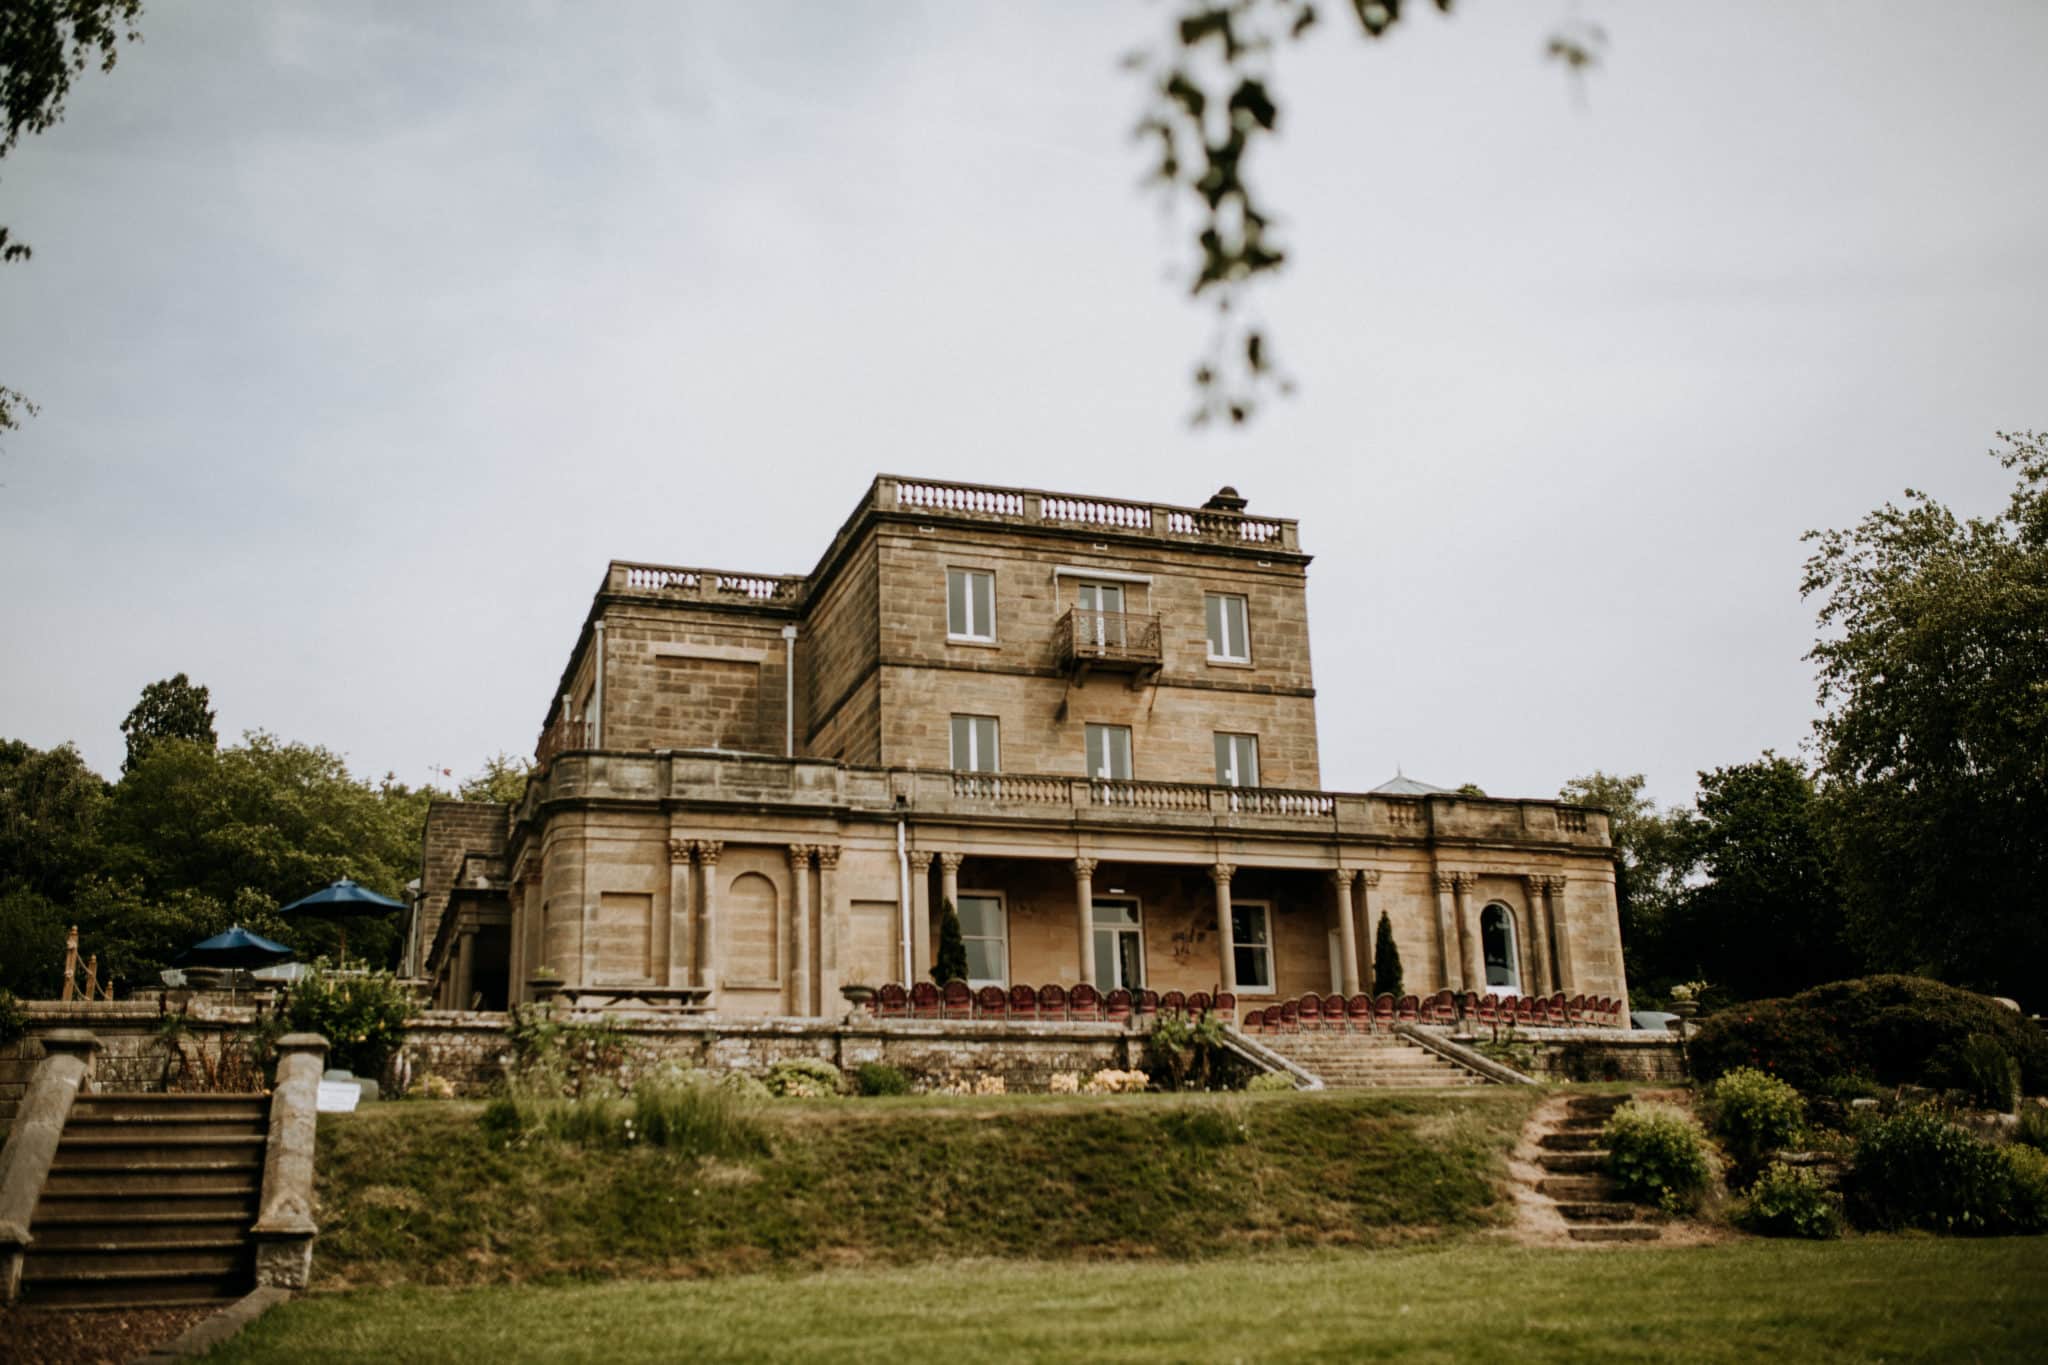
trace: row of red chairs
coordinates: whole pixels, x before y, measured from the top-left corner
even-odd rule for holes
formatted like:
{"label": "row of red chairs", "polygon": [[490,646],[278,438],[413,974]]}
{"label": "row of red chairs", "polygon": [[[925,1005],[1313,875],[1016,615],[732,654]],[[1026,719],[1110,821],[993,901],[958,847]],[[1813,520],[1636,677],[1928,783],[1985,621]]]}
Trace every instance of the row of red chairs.
{"label": "row of red chairs", "polygon": [[1055,984],[1035,988],[1020,984],[1007,989],[992,985],[976,990],[958,978],[940,987],[926,980],[912,984],[888,983],[878,987],[868,1007],[878,1018],[955,1019],[1067,1020],[1147,1023],[1162,1011],[1199,1017],[1214,1012],[1229,1022],[1235,1018],[1237,1002],[1233,993],[1136,991],[1118,988],[1105,993],[1083,982],[1070,988]]}
{"label": "row of red chairs", "polygon": [[1390,1028],[1397,1022],[1452,1024],[1462,1018],[1487,1026],[1510,1024],[1537,1027],[1597,1026],[1618,1027],[1622,1022],[1620,1001],[1612,997],[1566,996],[1560,992],[1548,997],[1482,996],[1470,991],[1460,995],[1447,989],[1426,997],[1361,994],[1350,996],[1309,993],[1291,1001],[1250,1011],[1243,1021],[1248,1030],[1290,1032],[1303,1029],[1348,1027],[1361,1032]]}

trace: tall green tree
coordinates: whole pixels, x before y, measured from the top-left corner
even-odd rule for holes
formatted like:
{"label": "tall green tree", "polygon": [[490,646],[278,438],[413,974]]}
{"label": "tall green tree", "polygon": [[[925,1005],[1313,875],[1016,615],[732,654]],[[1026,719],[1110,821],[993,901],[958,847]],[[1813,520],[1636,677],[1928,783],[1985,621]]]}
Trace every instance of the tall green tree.
{"label": "tall green tree", "polygon": [[[93,66],[109,72],[115,64],[121,40],[134,41],[143,0],[10,0],[0,6],[0,159],[13,150],[23,134],[39,134],[60,121],[74,79]],[[35,406],[19,392],[0,384],[0,432],[17,427],[22,416],[35,413]],[[31,248],[0,224],[0,263],[26,260]]]}
{"label": "tall green tree", "polygon": [[120,725],[128,746],[122,772],[130,772],[159,742],[169,739],[188,741],[212,749],[218,745],[208,687],[193,684],[183,672],[145,686],[137,703]]}
{"label": "tall green tree", "polygon": [[1375,937],[1373,990],[1375,995],[1393,995],[1397,997],[1403,993],[1403,966],[1387,912],[1383,909],[1379,918]]}
{"label": "tall green tree", "polygon": [[942,985],[954,980],[966,980],[968,975],[968,963],[962,927],[956,908],[951,900],[942,901],[936,959],[930,973],[934,981]]}
{"label": "tall green tree", "polygon": [[48,995],[57,985],[71,905],[80,888],[99,870],[103,857],[100,826],[108,801],[106,782],[87,767],[75,748],[67,744],[45,751],[12,739],[0,742],[0,986],[23,996]]}
{"label": "tall green tree", "polygon": [[516,804],[523,796],[535,764],[531,759],[500,751],[486,759],[481,769],[461,784],[458,795],[465,801]]}
{"label": "tall green tree", "polygon": [[1607,811],[1616,863],[1616,895],[1626,973],[1632,984],[1643,987],[1670,980],[1684,968],[1673,967],[1666,949],[1672,911],[1682,897],[1696,861],[1691,838],[1691,815],[1681,808],[1661,810],[1645,794],[1646,779],[1643,774],[1617,775],[1598,770],[1566,782],[1559,792],[1560,801]]}
{"label": "tall green tree", "polygon": [[1928,973],[1955,984],[2041,1003],[2040,968],[2048,953],[2048,632],[2048,441],[2036,432],[1998,433],[2004,448],[1992,452],[2017,480],[2002,514],[1963,520],[1924,493],[1908,489],[1903,505],[1886,504],[1850,528],[1814,532],[1801,592],[1818,601],[1821,637],[1809,656],[1819,668],[1821,813],[1844,887],[1853,945],[1871,967]]}
{"label": "tall green tree", "polygon": [[1857,963],[1844,944],[1842,903],[1819,819],[1819,805],[1812,777],[1800,763],[1767,751],[1758,760],[1701,773],[1695,818],[1687,824],[1688,848],[1705,880],[1684,889],[1667,913],[1661,965],[1676,976],[1707,979],[1740,998],[1778,997],[1855,974]]}

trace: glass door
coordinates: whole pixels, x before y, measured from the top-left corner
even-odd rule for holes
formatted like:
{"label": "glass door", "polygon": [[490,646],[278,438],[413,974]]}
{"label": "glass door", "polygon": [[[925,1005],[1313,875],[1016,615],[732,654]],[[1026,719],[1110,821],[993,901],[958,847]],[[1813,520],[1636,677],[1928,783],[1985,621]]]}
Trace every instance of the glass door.
{"label": "glass door", "polygon": [[1133,991],[1141,989],[1144,981],[1142,931],[1139,906],[1137,900],[1096,898],[1091,906],[1097,985],[1105,992],[1119,987]]}
{"label": "glass door", "polygon": [[1124,593],[1120,585],[1083,581],[1077,586],[1077,607],[1083,616],[1077,622],[1076,641],[1089,643],[1098,651],[1110,648],[1121,648],[1124,643]]}

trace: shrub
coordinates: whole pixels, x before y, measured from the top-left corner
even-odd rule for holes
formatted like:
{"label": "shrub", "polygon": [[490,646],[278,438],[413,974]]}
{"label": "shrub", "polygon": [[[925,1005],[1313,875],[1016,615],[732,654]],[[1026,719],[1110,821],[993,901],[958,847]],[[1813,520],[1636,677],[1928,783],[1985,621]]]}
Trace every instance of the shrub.
{"label": "shrub", "polygon": [[951,900],[942,900],[938,941],[934,964],[930,972],[932,979],[942,987],[954,980],[965,980],[969,973],[963,930],[956,908]]}
{"label": "shrub", "polygon": [[2023,1106],[2015,1134],[2015,1141],[2048,1154],[2048,1106],[2035,1103]]}
{"label": "shrub", "polygon": [[1942,1232],[1977,1234],[2041,1230],[2048,1215],[2048,1182],[2039,1168],[2006,1154],[2017,1149],[1997,1149],[1947,1122],[1938,1112],[1917,1108],[1869,1125],[1859,1140],[1848,1182],[1850,1213],[1860,1225],[1883,1229],[1917,1227]]}
{"label": "shrub", "polygon": [[1146,1072],[1139,1070],[1122,1070],[1108,1068],[1095,1072],[1082,1086],[1084,1093],[1099,1094],[1137,1093],[1147,1090],[1151,1078]]}
{"label": "shrub", "polygon": [[2013,1144],[1997,1150],[2008,1169],[2008,1176],[2012,1183],[2012,1194],[2009,1206],[2011,1231],[2037,1234],[2048,1230],[2048,1156],[2032,1146]]}
{"label": "shrub", "polygon": [[1212,1012],[1194,1020],[1177,1011],[1158,1014],[1148,1037],[1147,1055],[1152,1079],[1163,1090],[1223,1090],[1244,1088],[1254,1072],[1250,1064],[1228,1048],[1223,1020]]}
{"label": "shrub", "polygon": [[856,1088],[861,1095],[868,1096],[900,1095],[910,1093],[911,1085],[908,1077],[899,1069],[885,1064],[869,1062],[859,1066],[855,1076]]}
{"label": "shrub", "polygon": [[1631,1102],[1618,1108],[1603,1130],[1608,1151],[1607,1168],[1627,1198],[1656,1204],[1667,1212],[1676,1213],[1696,1207],[1711,1173],[1699,1130],[1689,1116],[1672,1106]]}
{"label": "shrub", "polygon": [[842,1075],[837,1067],[819,1058],[799,1057],[779,1061],[772,1066],[765,1080],[769,1093],[782,1098],[831,1098],[841,1093]]}
{"label": "shrub", "polygon": [[15,1042],[26,1034],[26,1017],[12,991],[0,987],[0,1045]]}
{"label": "shrub", "polygon": [[1383,909],[1378,924],[1375,937],[1373,991],[1375,995],[1389,994],[1399,997],[1403,992],[1403,973],[1401,960],[1387,911]]}
{"label": "shrub", "polygon": [[1294,1078],[1283,1072],[1266,1072],[1253,1077],[1245,1088],[1252,1092],[1291,1092],[1296,1088]]}
{"label": "shrub", "polygon": [[1744,1066],[1724,1074],[1707,1089],[1705,1101],[1709,1126],[1733,1161],[1741,1183],[1747,1183],[1760,1171],[1768,1154],[1793,1144],[1799,1136],[1806,1106],[1797,1091],[1783,1080]]}
{"label": "shrub", "polygon": [[412,1013],[412,999],[391,972],[338,974],[322,962],[292,986],[281,1014],[289,1030],[322,1034],[329,1042],[327,1065],[372,1078],[381,1078],[387,1060],[404,1042],[406,1021]]}
{"label": "shrub", "polygon": [[1759,1235],[1826,1240],[1840,1237],[1844,1223],[1841,1198],[1829,1190],[1814,1173],[1774,1162],[1758,1177],[1736,1218],[1740,1226]]}
{"label": "shrub", "polygon": [[2017,1106],[2020,1095],[2019,1066],[1995,1037],[1981,1033],[1972,1033],[1959,1045],[1946,1045],[1930,1059],[1930,1079],[1943,1088],[1958,1092],[1965,1102],[1975,1107],[2011,1113]]}
{"label": "shrub", "polygon": [[1942,1083],[1934,1059],[1947,1048],[1961,1048],[1972,1034],[1986,1034],[2018,1062],[2027,1092],[2048,1093],[2048,1038],[2038,1026],[1989,998],[1919,977],[1882,975],[1826,984],[1785,999],[1757,1001],[1723,1010],[1703,1020],[1687,1049],[1699,1078],[1707,1081],[1743,1065],[1777,1075],[1808,1095],[1822,1092],[1839,1076],[1858,1076],[1889,1085]]}

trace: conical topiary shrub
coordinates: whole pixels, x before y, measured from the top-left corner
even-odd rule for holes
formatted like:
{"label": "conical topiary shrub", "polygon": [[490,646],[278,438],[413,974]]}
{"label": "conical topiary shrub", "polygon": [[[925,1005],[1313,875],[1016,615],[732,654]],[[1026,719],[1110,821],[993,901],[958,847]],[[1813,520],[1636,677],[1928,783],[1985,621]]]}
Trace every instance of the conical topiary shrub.
{"label": "conical topiary shrub", "polygon": [[1376,930],[1374,954],[1373,990],[1375,995],[1392,995],[1398,997],[1403,994],[1403,978],[1402,965],[1387,913],[1383,909]]}
{"label": "conical topiary shrub", "polygon": [[960,921],[954,904],[949,900],[942,901],[936,961],[931,970],[931,975],[935,982],[941,985],[953,980],[966,980],[968,975],[967,955]]}

